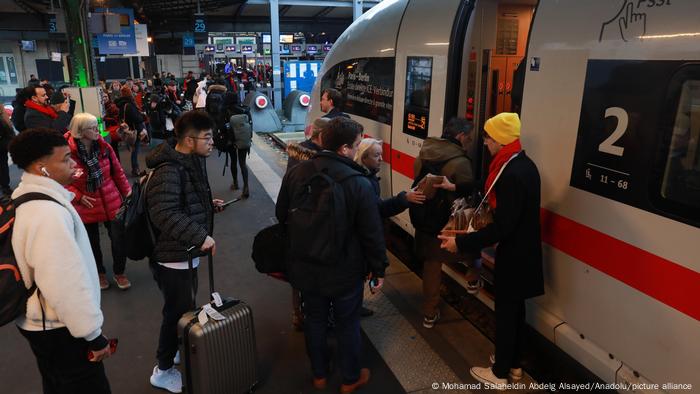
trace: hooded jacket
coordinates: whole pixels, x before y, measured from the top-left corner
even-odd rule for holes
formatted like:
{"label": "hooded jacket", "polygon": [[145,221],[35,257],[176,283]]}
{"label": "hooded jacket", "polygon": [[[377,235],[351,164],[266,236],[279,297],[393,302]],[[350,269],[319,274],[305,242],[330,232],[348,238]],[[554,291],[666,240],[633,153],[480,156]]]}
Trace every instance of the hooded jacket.
{"label": "hooded jacket", "polygon": [[41,297],[47,330],[66,327],[73,337],[92,341],[100,337],[103,315],[100,306],[100,290],[97,269],[87,233],[80,217],[70,202],[75,198],[72,193],[52,179],[24,172],[18,187],[13,193],[12,199],[30,192],[39,192],[50,196],[59,202],[40,200],[30,201],[17,208],[12,237],[12,245],[22,277],[27,288],[35,283],[41,294],[35,293],[28,299],[26,314],[16,319],[16,324],[24,330],[39,331],[43,329],[41,308],[39,299]]}
{"label": "hooded jacket", "polygon": [[287,145],[287,149],[288,159],[286,172],[289,172],[289,170],[301,162],[311,159],[316,153],[321,151],[323,149],[310,140],[306,140],[300,143],[291,143]]}
{"label": "hooded jacket", "polygon": [[207,237],[213,233],[213,208],[211,192],[208,182],[204,158],[193,154],[187,155],[174,150],[174,142],[163,142],[151,151],[146,158],[148,168],[155,168],[164,163],[170,163],[174,165],[167,165],[157,168],[152,175],[148,185],[146,200],[151,221],[156,233],[156,244],[154,250],[154,261],[164,263],[188,261],[187,249],[191,246],[196,246],[196,255],[205,255],[199,249]]}
{"label": "hooded jacket", "polygon": [[[71,184],[65,187],[75,195],[72,201],[74,207],[85,224],[112,221],[122,204],[122,198],[126,196],[132,191],[122,167],[111,146],[99,136],[98,142],[100,151],[98,157],[103,179],[102,185],[94,192],[87,192],[87,186],[88,170],[86,164],[79,158],[77,142],[68,131],[64,136],[68,141],[71,152],[71,157],[76,163],[76,168],[82,169],[82,174]],[[91,209],[79,202],[83,195],[96,199]]]}
{"label": "hooded jacket", "polygon": [[329,151],[322,151],[312,159],[301,163],[288,171],[282,182],[276,206],[276,215],[280,223],[286,223],[293,196],[297,195],[307,180],[317,172],[315,164],[337,180],[354,173],[360,176],[350,176],[340,183],[345,195],[345,205],[347,230],[341,258],[332,265],[319,265],[290,256],[287,265],[290,281],[295,289],[325,296],[337,296],[347,293],[371,272],[376,277],[384,277],[385,269],[388,264],[384,239],[383,227],[377,207],[376,196],[370,183],[364,175],[364,169],[351,160]]}
{"label": "hooded jacket", "polygon": [[[444,163],[439,175],[446,176],[453,183],[460,186],[460,190],[471,188],[474,181],[472,169],[472,162],[463,149],[458,145],[450,140],[439,138],[430,137],[425,140],[417,158],[414,163],[414,176],[419,176],[424,162],[428,162],[436,164]],[[450,204],[457,197],[456,193],[448,193]]]}

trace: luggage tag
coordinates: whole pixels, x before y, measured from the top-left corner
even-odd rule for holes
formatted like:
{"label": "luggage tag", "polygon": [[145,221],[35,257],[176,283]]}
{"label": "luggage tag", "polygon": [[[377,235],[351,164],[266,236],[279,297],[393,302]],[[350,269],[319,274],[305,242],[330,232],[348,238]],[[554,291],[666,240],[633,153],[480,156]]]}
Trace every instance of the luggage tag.
{"label": "luggage tag", "polygon": [[205,325],[208,321],[209,320],[207,314],[205,310],[201,310],[198,314],[197,318],[200,325],[201,326]]}
{"label": "luggage tag", "polygon": [[213,300],[216,307],[221,307],[223,304],[222,298],[218,292],[213,292],[211,295]]}
{"label": "luggage tag", "polygon": [[211,318],[218,321],[224,320],[227,318],[213,308],[210,304],[205,304],[203,307],[203,312],[204,312]]}

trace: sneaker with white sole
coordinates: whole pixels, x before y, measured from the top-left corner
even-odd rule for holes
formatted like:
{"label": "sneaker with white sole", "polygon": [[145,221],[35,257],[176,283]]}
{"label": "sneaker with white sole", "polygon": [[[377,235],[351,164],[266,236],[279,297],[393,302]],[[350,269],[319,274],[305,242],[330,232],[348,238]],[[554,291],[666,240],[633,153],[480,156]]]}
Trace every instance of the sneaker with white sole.
{"label": "sneaker with white sole", "polygon": [[504,378],[499,378],[495,375],[490,367],[471,367],[470,372],[471,376],[478,381],[485,384],[487,389],[494,389],[500,391],[505,391],[507,387],[508,380]]}
{"label": "sneaker with white sole", "polygon": [[163,389],[168,391],[172,393],[182,393],[182,380],[180,372],[174,367],[172,367],[165,371],[160,370],[156,365],[150,378],[150,383],[155,387]]}
{"label": "sneaker with white sole", "polygon": [[[522,368],[511,368],[509,372],[509,378],[514,382],[521,380],[523,376],[523,372]],[[491,365],[495,365],[495,354],[491,354],[489,358]]]}
{"label": "sneaker with white sole", "polygon": [[179,350],[178,350],[175,355],[173,361],[175,365],[180,365],[181,360],[180,358],[180,354]]}
{"label": "sneaker with white sole", "polygon": [[440,312],[439,309],[433,317],[425,316],[423,321],[423,325],[424,327],[429,329],[434,327],[435,323],[440,319]]}

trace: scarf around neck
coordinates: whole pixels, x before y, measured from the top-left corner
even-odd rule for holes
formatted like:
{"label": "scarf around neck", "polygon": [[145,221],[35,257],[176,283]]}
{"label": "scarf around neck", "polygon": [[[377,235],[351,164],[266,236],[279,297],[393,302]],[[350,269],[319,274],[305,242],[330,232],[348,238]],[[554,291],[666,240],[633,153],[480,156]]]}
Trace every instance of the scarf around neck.
{"label": "scarf around neck", "polygon": [[48,106],[44,106],[36,103],[31,100],[27,100],[24,105],[25,105],[25,108],[32,109],[42,113],[52,118],[53,119],[57,119],[58,115],[52,107]]}
{"label": "scarf around neck", "polygon": [[[484,192],[485,194],[495,181],[497,176],[501,169],[515,154],[519,153],[522,149],[519,138],[513,142],[502,147],[500,151],[494,156],[489,166],[489,171],[485,185]],[[488,203],[491,208],[495,210],[497,203],[495,188],[491,190],[488,196]]]}
{"label": "scarf around neck", "polygon": [[75,139],[78,149],[78,155],[80,159],[86,165],[87,171],[87,181],[86,188],[88,192],[94,192],[99,189],[103,182],[103,176],[99,160],[100,146],[98,141],[96,140],[92,142],[92,148],[90,153],[88,153],[86,148],[82,141],[78,139]]}

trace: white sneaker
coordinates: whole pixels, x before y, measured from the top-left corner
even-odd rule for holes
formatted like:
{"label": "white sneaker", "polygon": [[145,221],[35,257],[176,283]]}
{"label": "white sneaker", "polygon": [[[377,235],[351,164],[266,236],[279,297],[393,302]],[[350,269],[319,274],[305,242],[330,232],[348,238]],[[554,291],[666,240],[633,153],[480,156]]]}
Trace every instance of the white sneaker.
{"label": "white sneaker", "polygon": [[175,365],[180,365],[181,360],[180,358],[180,354],[179,349],[176,353],[175,357],[174,357],[173,361]]}
{"label": "white sneaker", "polygon": [[424,327],[429,329],[433,328],[436,322],[440,319],[441,315],[439,309],[433,317],[425,316],[423,321],[423,325]]}
{"label": "white sneaker", "polygon": [[[509,378],[514,382],[516,382],[522,379],[523,375],[523,373],[522,368],[511,368],[509,372]],[[491,354],[489,358],[490,362],[492,366],[495,364],[495,354]]]}
{"label": "white sneaker", "polygon": [[469,369],[472,377],[474,377],[478,381],[485,384],[487,389],[494,389],[500,391],[506,390],[507,386],[508,380],[499,378],[494,375],[492,369],[489,367],[484,368],[480,367],[473,367]]}
{"label": "white sneaker", "polygon": [[165,371],[160,370],[156,365],[150,378],[150,383],[155,387],[159,388],[164,389],[172,393],[182,393],[182,380],[180,372],[174,367],[172,367]]}

